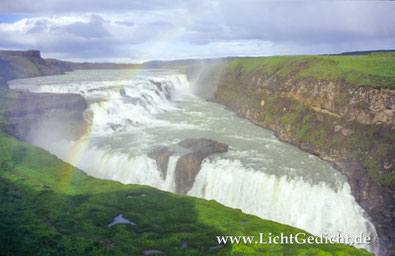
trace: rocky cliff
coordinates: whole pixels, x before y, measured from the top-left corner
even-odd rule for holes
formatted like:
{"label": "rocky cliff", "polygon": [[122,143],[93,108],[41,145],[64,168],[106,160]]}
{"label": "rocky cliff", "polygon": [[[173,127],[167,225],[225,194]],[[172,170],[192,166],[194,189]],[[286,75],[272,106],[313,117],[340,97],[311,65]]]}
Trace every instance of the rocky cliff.
{"label": "rocky cliff", "polygon": [[[354,196],[358,202],[366,211],[375,224],[384,246],[390,248],[395,239],[394,211],[395,193],[394,185],[395,147],[395,128],[394,124],[395,102],[394,77],[389,74],[371,73],[369,68],[363,69],[372,56],[355,57],[325,56],[316,57],[306,56],[296,56],[294,57],[283,57],[237,59],[229,63],[220,81],[215,96],[214,101],[225,105],[239,115],[260,126],[273,130],[281,140],[291,143],[332,163],[347,177]],[[352,62],[353,67],[337,68],[347,62]],[[387,54],[390,63],[395,63],[395,57]],[[363,68],[355,68],[354,74],[352,68],[359,65]],[[375,70],[381,70],[377,63]]]}
{"label": "rocky cliff", "polygon": [[85,132],[89,124],[88,120],[84,117],[84,113],[87,108],[87,104],[85,100],[82,96],[75,94],[61,94],[39,93],[18,92],[5,89],[0,89],[0,101],[5,102],[7,106],[1,109],[2,120],[0,120],[0,130],[1,130],[23,141],[28,141],[32,131],[39,128],[45,128],[47,135],[54,132],[54,130],[69,139],[75,139],[81,137]]}
{"label": "rocky cliff", "polygon": [[27,51],[0,51],[0,87],[7,87],[7,81],[15,79],[33,77],[38,76],[51,75],[62,74],[66,71],[70,71],[70,69],[64,67],[59,65],[51,65],[51,63],[47,63],[47,61],[41,57],[40,51],[34,50]]}

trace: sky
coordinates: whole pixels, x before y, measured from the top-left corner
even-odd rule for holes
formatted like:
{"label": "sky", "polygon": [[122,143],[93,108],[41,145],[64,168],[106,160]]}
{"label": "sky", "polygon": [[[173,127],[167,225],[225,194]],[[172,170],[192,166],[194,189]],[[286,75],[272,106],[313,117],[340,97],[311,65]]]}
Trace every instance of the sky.
{"label": "sky", "polygon": [[195,58],[208,58],[230,56],[258,56],[335,53],[350,51],[380,49],[395,49],[395,1],[348,1],[316,0],[307,1],[289,0],[168,0],[130,0],[126,1],[118,0],[0,0],[0,49],[39,49],[44,57],[75,61],[80,61],[133,63],[141,61]]}

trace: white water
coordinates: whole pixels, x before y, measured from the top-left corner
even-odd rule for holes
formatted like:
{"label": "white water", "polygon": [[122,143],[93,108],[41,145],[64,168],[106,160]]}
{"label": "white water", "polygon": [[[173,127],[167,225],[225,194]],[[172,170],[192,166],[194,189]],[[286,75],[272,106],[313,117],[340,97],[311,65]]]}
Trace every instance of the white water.
{"label": "white water", "polygon": [[146,155],[155,147],[172,145],[186,138],[210,138],[227,144],[231,147],[228,153],[209,157],[205,160],[192,188],[187,195],[216,200],[228,206],[241,209],[245,212],[265,218],[298,227],[317,235],[324,233],[355,237],[361,233],[372,236],[374,244],[361,246],[373,252],[377,250],[377,235],[374,227],[365,216],[364,212],[351,195],[349,186],[344,177],[327,163],[290,145],[277,140],[270,131],[255,126],[245,120],[239,118],[219,105],[202,100],[193,94],[185,75],[165,70],[127,71],[109,70],[99,71],[79,71],[60,76],[43,77],[13,81],[10,86],[15,89],[26,89],[33,92],[78,93],[85,97],[89,103],[89,110],[87,115],[93,122],[87,135],[79,141],[71,142],[62,140],[62,136],[56,133],[56,129],[45,129],[45,124],[40,125],[41,129],[34,129],[30,140],[32,144],[42,147],[82,169],[91,176],[128,183],[149,185],[164,190],[174,192],[176,188],[175,181],[175,168],[179,155],[170,156],[166,178],[156,166],[156,162]]}

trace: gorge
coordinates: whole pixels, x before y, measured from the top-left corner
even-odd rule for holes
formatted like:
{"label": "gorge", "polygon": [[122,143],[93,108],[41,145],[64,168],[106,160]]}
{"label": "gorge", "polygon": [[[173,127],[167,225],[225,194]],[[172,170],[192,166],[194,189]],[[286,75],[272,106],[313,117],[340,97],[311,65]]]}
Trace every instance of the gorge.
{"label": "gorge", "polygon": [[[85,97],[89,107],[86,114],[91,124],[85,136],[76,141],[65,140],[58,120],[43,119],[32,125],[30,133],[25,139],[30,143],[45,149],[62,159],[80,168],[89,175],[99,178],[119,181],[126,184],[142,184],[168,191],[182,193],[207,199],[213,199],[228,206],[242,209],[244,212],[305,229],[314,234],[340,232],[354,237],[361,233],[370,235],[374,241],[369,249],[373,251],[377,250],[378,242],[375,228],[364,215],[364,211],[358,206],[351,195],[346,179],[326,163],[289,145],[280,142],[268,131],[263,130],[244,120],[238,118],[220,106],[201,99],[193,95],[185,75],[172,71],[153,70],[111,71],[102,70],[98,71],[78,71],[63,75],[11,81],[10,88],[42,93],[77,93]],[[196,158],[192,157],[182,165],[181,159],[193,153],[182,140],[192,138],[208,138],[229,145],[229,152],[211,155],[217,151],[213,150]],[[157,162],[148,156],[156,149],[166,147],[170,153],[165,173],[159,170]],[[202,160],[206,156],[210,156],[200,166],[193,168],[191,162]]]}
{"label": "gorge", "polygon": [[[314,234],[340,232],[354,236],[360,233],[369,234],[374,240],[373,246],[364,247],[379,254],[379,242],[375,229],[387,248],[391,240],[391,185],[391,154],[383,152],[378,164],[389,167],[377,176],[364,174],[365,167],[357,161],[351,162],[339,157],[349,157],[347,151],[336,152],[336,144],[321,141],[332,136],[318,134],[305,144],[298,141],[318,127],[320,132],[330,130],[330,135],[351,137],[364,128],[345,122],[334,122],[335,118],[343,117],[361,124],[375,127],[375,141],[381,143],[380,133],[383,137],[391,134],[393,123],[393,91],[390,87],[383,90],[359,88],[360,93],[347,92],[351,99],[339,97],[339,91],[345,84],[298,80],[292,76],[283,80],[274,76],[267,76],[255,67],[246,72],[236,60],[228,64],[220,80],[213,100],[220,103],[256,124],[274,130],[279,138],[334,163],[343,175],[328,164],[315,156],[301,151],[293,146],[279,141],[270,131],[262,129],[236,116],[219,105],[202,99],[194,94],[191,78],[177,71],[163,70],[105,70],[75,71],[61,76],[41,77],[24,80],[16,80],[9,83],[12,89],[34,92],[28,97],[43,97],[51,95],[63,95],[71,100],[65,105],[60,104],[59,109],[70,109],[64,113],[43,107],[35,107],[40,116],[27,115],[11,106],[5,116],[11,125],[1,129],[20,138],[45,149],[97,178],[115,180],[125,183],[149,185],[160,189],[213,200],[258,216],[302,228]],[[364,98],[375,103],[373,115],[365,106],[349,108],[345,101],[365,102]],[[325,151],[321,143],[333,146],[331,151]],[[25,103],[25,108],[32,110],[34,104]],[[61,101],[53,96],[52,106]],[[322,131],[320,124],[331,124]],[[30,93],[18,91],[22,98]],[[341,101],[334,104],[333,98]]]}

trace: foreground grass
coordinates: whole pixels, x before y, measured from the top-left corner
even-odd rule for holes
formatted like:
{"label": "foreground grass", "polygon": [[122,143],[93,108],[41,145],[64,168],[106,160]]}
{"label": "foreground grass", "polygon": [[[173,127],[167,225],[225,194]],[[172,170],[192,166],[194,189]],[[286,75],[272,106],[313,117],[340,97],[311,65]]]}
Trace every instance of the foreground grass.
{"label": "foreground grass", "polygon": [[[200,255],[204,254],[221,255],[372,255],[365,251],[344,245],[243,245],[228,245],[222,248],[209,249],[217,244],[216,235],[253,235],[257,237],[259,233],[286,234],[294,234],[305,231],[242,213],[238,210],[227,208],[214,201],[209,201],[163,192],[146,186],[134,185],[124,185],[117,182],[97,179],[87,176],[79,170],[41,149],[23,143],[0,131],[0,255],[141,255],[147,250],[161,250],[167,255]],[[107,227],[119,213],[137,225],[121,224]],[[8,93],[3,93],[3,106],[5,98],[12,100],[13,94],[4,97]],[[181,245],[185,240],[189,247],[181,250]]]}
{"label": "foreground grass", "polygon": [[279,77],[287,77],[292,75],[296,78],[309,78],[321,80],[330,80],[332,81],[341,80],[357,86],[367,86],[379,88],[395,88],[395,53],[374,53],[366,55],[346,56],[321,56],[317,55],[311,56],[279,56],[259,58],[238,58],[232,61],[228,66],[229,70],[242,66],[242,71],[246,73],[259,68],[265,75],[275,75]]}

